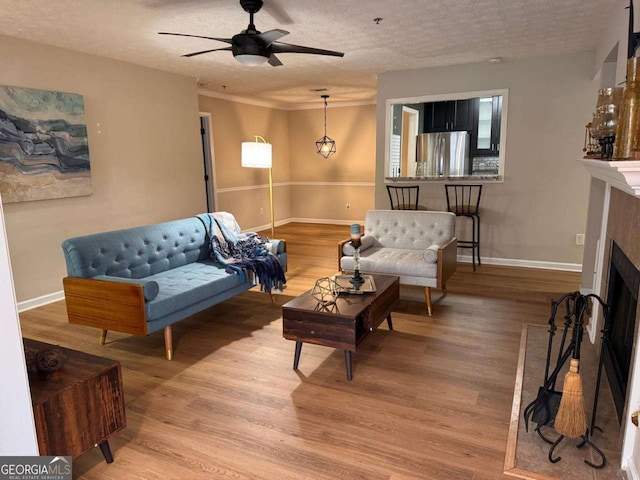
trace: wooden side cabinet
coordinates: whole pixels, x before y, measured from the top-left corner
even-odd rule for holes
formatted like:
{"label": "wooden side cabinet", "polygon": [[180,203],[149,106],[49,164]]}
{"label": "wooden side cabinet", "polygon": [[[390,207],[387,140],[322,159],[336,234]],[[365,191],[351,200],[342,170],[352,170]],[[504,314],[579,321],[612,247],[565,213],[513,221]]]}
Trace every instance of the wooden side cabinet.
{"label": "wooden side cabinet", "polygon": [[109,437],[126,426],[125,409],[120,362],[24,338],[25,349],[36,351],[54,348],[61,350],[67,358],[62,368],[47,377],[32,373],[29,378],[36,429],[40,455],[51,456],[70,456],[76,458],[98,444],[108,464],[114,460],[108,442]]}

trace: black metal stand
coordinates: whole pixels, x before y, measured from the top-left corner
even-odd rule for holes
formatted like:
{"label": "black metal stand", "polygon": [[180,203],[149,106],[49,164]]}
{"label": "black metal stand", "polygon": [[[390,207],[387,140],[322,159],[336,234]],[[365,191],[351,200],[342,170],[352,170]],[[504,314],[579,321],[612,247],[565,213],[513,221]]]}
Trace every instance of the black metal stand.
{"label": "black metal stand", "polygon": [[[588,428],[584,435],[581,436],[582,441],[575,447],[581,449],[586,445],[590,446],[601,458],[601,463],[595,464],[587,460],[584,460],[584,463],[591,467],[595,469],[603,469],[606,465],[606,457],[604,453],[589,439],[589,430]],[[557,446],[565,439],[565,435],[560,435],[556,441],[555,441],[550,449],[548,454],[548,458],[551,463],[556,463],[560,461],[562,457],[554,457],[554,451]]]}
{"label": "black metal stand", "polygon": [[[583,295],[578,292],[563,295],[559,301],[551,301],[551,314],[549,320],[549,336],[544,381],[538,392],[537,397],[525,407],[523,414],[527,432],[530,419],[537,424],[535,431],[543,441],[551,445],[548,456],[550,462],[555,463],[560,461],[561,457],[555,457],[554,452],[557,446],[564,440],[565,436],[561,435],[555,440],[549,439],[542,431],[542,426],[553,427],[562,394],[562,392],[556,391],[555,387],[558,375],[566,363],[570,358],[579,359],[584,327],[583,320],[584,313],[589,309],[588,298],[595,298],[603,307],[605,311],[605,327],[603,331],[603,338],[608,326],[605,303],[595,294]],[[582,448],[586,445],[590,446],[603,460],[598,465],[584,459],[586,464],[593,468],[600,469],[606,465],[606,456],[589,438],[594,428],[600,429],[594,425],[595,421],[602,367],[602,350],[601,350],[595,394],[591,425],[582,436],[577,448]],[[559,307],[564,302],[566,310],[563,332],[555,368],[549,373],[551,361],[553,342],[556,330],[555,318]],[[573,328],[569,344],[565,346],[569,330]]]}
{"label": "black metal stand", "polygon": [[600,388],[604,363],[604,350],[606,349],[610,352],[611,347],[609,334],[611,328],[608,305],[604,303],[600,297],[593,295],[603,308],[603,312],[604,324],[601,330],[601,342],[599,356],[598,370],[595,388],[593,406],[590,427],[591,433],[595,430],[600,430],[602,433],[603,429],[595,425],[596,420]]}

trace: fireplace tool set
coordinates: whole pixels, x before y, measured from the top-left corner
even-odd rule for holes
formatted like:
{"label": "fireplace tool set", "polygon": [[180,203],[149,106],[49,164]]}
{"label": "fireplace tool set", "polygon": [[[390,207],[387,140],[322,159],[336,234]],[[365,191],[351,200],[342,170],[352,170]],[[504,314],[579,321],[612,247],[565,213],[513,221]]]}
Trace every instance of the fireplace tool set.
{"label": "fireplace tool set", "polygon": [[[549,322],[547,353],[543,386],[539,387],[537,397],[524,410],[523,414],[527,432],[530,420],[537,424],[534,430],[542,440],[551,445],[547,456],[551,463],[557,463],[562,458],[554,455],[554,450],[566,437],[582,439],[576,448],[583,448],[586,444],[593,449],[601,459],[600,464],[584,460],[586,464],[593,468],[600,469],[606,465],[606,455],[589,439],[595,429],[603,430],[595,425],[603,362],[602,348],[608,348],[607,334],[609,326],[607,305],[595,294],[583,295],[578,292],[564,294],[558,301],[552,300]],[[587,427],[581,379],[579,372],[580,350],[584,329],[584,314],[589,311],[589,299],[594,299],[602,305],[605,324],[602,334],[602,339],[591,421]],[[555,318],[558,310],[564,303],[566,311],[564,323],[555,365],[551,371],[554,354],[553,344],[557,329]],[[565,377],[562,392],[555,390],[559,373],[569,360],[571,366]],[[555,440],[549,439],[542,430],[542,426],[553,427],[560,436]]]}

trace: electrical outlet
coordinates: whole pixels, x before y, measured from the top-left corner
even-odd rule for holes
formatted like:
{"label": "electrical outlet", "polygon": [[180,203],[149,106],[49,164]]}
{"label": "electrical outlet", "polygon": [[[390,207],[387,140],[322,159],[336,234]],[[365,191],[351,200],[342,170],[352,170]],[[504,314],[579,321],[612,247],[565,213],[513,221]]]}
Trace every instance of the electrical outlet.
{"label": "electrical outlet", "polygon": [[585,235],[583,234],[576,234],[576,245],[584,245],[585,239]]}
{"label": "electrical outlet", "polygon": [[346,205],[346,209],[349,210],[350,208],[350,203],[347,202]]}

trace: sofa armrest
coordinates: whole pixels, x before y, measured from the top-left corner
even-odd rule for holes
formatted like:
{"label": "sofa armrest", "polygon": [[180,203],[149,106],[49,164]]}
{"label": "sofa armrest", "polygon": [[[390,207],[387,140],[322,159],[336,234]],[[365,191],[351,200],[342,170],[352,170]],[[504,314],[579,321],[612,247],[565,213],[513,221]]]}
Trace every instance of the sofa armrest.
{"label": "sofa armrest", "polygon": [[148,280],[144,278],[136,279],[110,276],[108,275],[100,275],[90,278],[93,280],[101,280],[105,281],[138,285],[142,286],[144,299],[148,302],[154,300],[157,296],[159,292],[159,287],[158,283],[152,280]]}
{"label": "sofa armrest", "polygon": [[453,237],[450,241],[443,245],[441,247],[438,251],[438,263],[437,284],[437,288],[442,289],[446,288],[446,282],[455,272],[457,268],[457,238]]}
{"label": "sofa armrest", "polygon": [[276,254],[285,253],[286,251],[286,240],[282,239],[269,239],[269,243],[273,244],[273,248],[272,253]]}
{"label": "sofa armrest", "polygon": [[147,324],[144,294],[144,288],[141,284],[108,280],[74,277],[64,277],[63,284],[69,323],[83,325],[98,328],[104,330],[111,330],[138,335],[147,335]]}

